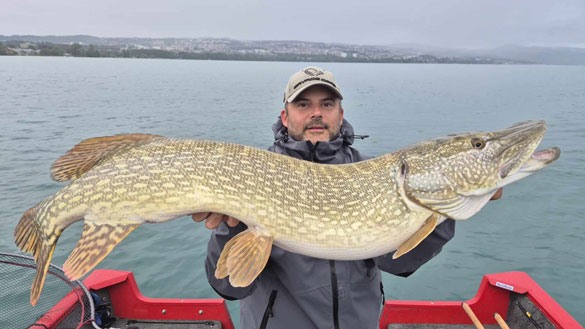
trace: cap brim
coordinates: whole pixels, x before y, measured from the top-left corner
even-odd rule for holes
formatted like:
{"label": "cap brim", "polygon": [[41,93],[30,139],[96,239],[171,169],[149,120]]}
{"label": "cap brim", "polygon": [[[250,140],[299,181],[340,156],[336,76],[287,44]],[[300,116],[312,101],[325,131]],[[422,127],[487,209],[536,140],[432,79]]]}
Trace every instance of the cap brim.
{"label": "cap brim", "polygon": [[332,91],[341,99],[343,99],[343,97],[340,92],[329,84],[325,82],[317,80],[313,81],[311,81],[306,83],[306,85],[301,88],[293,93],[292,95],[288,97],[285,101],[289,103],[294,101],[296,97],[308,88],[316,85],[320,85],[324,86],[328,88]]}

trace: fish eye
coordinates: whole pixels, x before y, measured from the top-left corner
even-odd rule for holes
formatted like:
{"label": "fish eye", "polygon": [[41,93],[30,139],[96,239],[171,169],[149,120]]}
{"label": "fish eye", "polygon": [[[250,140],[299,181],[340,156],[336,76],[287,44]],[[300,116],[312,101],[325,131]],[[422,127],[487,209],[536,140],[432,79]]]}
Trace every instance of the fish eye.
{"label": "fish eye", "polygon": [[471,141],[472,146],[477,149],[482,149],[484,148],[486,143],[485,142],[483,139],[479,138],[473,138]]}

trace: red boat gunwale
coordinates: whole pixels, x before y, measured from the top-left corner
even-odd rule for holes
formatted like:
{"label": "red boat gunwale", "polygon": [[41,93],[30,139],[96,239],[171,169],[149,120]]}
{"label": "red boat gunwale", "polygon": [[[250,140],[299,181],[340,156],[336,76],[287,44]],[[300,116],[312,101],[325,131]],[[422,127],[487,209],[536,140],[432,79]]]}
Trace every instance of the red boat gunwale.
{"label": "red boat gunwale", "polygon": [[[80,305],[84,305],[82,300],[82,296],[85,292],[78,286],[71,291],[41,317],[35,322],[35,326],[49,328],[55,328],[66,318],[74,311],[74,309]],[[81,313],[89,312],[89,310],[85,310]]]}
{"label": "red boat gunwale", "polygon": [[[91,290],[98,290],[107,288],[115,315],[120,318],[151,320],[213,320],[220,321],[223,328],[235,329],[224,299],[163,299],[144,297],[139,290],[132,272],[105,270],[96,270],[82,282]],[[481,322],[486,325],[495,325],[494,313],[498,313],[506,320],[512,292],[526,295],[555,327],[562,329],[584,328],[573,318],[529,276],[523,272],[507,272],[484,275],[476,296],[466,302],[472,309]],[[379,324],[379,329],[385,329],[390,324],[413,324],[417,323],[436,324],[472,324],[471,320],[462,308],[460,301],[400,301],[390,300],[385,302]]]}
{"label": "red boat gunwale", "polygon": [[[557,328],[584,329],[581,325],[573,318],[525,272],[506,272],[484,275],[476,296],[466,302],[471,308],[482,324],[491,325],[497,324],[494,318],[494,313],[499,313],[505,320],[508,312],[509,301],[511,293],[525,294]],[[426,323],[449,324],[472,324],[462,307],[462,302],[440,301],[386,301],[380,321],[380,329],[385,329],[391,323]]]}
{"label": "red boat gunwale", "polygon": [[215,320],[221,322],[222,328],[235,329],[229,314],[225,301],[221,299],[166,299],[145,297],[139,290],[132,272],[109,270],[95,270],[82,282],[90,290],[99,290],[107,287],[116,317],[132,319],[153,320]]}

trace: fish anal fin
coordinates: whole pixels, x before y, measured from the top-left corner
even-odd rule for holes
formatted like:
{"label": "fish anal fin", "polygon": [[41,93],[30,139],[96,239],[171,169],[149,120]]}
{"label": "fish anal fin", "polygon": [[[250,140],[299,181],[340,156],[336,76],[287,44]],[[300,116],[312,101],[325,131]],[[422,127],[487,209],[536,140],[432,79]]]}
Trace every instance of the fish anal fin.
{"label": "fish anal fin", "polygon": [[220,279],[229,276],[230,284],[235,287],[245,287],[251,284],[262,271],[266,265],[272,249],[273,237],[263,230],[256,228],[250,228],[234,236],[225,246],[218,261],[215,276]]}
{"label": "fish anal fin", "polygon": [[136,228],[140,224],[96,224],[93,222],[85,222],[84,229],[82,235],[76,247],[70,255],[63,266],[63,270],[70,280],[77,280],[86,274],[110,253],[114,247]]}
{"label": "fish anal fin", "polygon": [[112,136],[100,137],[92,138],[84,140],[75,146],[64,155],[57,159],[51,166],[51,178],[56,181],[65,181],[78,178],[110,153],[132,146],[141,141],[162,137],[157,135],[133,133],[135,134],[123,134]]}
{"label": "fish anal fin", "polygon": [[392,258],[395,259],[405,254],[413,249],[425,239],[435,228],[438,222],[439,215],[433,214],[429,216],[419,230],[418,230],[407,240],[403,244],[399,246],[395,253],[393,254]]}

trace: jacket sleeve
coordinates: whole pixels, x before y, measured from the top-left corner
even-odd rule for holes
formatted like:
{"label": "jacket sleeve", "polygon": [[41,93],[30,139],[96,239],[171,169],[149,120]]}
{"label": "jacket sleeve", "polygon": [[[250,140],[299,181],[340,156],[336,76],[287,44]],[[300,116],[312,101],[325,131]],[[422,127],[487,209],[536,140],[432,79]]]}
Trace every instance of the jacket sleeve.
{"label": "jacket sleeve", "polygon": [[219,279],[215,278],[216,265],[222,251],[226,243],[234,236],[247,229],[247,226],[241,222],[234,228],[229,227],[224,221],[214,230],[213,230],[208,244],[207,255],[205,263],[206,273],[208,281],[214,290],[222,297],[229,300],[241,299],[250,295],[254,290],[256,286],[256,281],[246,287],[233,287],[229,282],[229,278]]}
{"label": "jacket sleeve", "polygon": [[407,277],[428,261],[437,255],[441,251],[443,246],[455,235],[455,221],[451,219],[446,219],[443,223],[439,224],[431,234],[426,238],[415,248],[397,259],[392,259],[392,253],[380,256],[375,259],[376,265],[383,271],[399,276]]}

